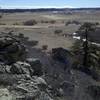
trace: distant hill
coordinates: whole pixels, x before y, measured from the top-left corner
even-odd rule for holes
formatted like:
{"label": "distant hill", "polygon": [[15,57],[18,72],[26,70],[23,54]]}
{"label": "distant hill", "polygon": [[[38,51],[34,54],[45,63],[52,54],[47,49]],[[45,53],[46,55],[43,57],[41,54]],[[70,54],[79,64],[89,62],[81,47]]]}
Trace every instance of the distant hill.
{"label": "distant hill", "polygon": [[76,11],[100,11],[100,8],[39,8],[37,9],[0,9],[0,12],[10,13],[19,12],[46,12],[59,11],[57,12],[61,11],[60,12],[73,11],[73,12]]}

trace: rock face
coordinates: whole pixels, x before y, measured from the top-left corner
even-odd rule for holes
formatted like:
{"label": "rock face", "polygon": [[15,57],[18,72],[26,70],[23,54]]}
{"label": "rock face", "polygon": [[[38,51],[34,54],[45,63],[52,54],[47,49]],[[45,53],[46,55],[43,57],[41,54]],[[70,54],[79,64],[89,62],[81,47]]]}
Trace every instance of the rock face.
{"label": "rock face", "polygon": [[[52,100],[49,94],[49,92],[47,92],[47,84],[45,80],[41,77],[43,74],[42,68],[42,64],[41,64],[40,60],[32,58],[29,58],[23,61],[24,54],[26,53],[26,49],[24,45],[23,45],[18,37],[11,34],[0,34],[0,88],[0,100]],[[23,42],[24,44],[24,41]],[[4,87],[1,87],[2,86]]]}
{"label": "rock face", "polygon": [[27,100],[32,100],[32,99],[36,100],[36,99],[41,93],[42,92],[38,86],[38,84],[42,84],[47,85],[42,82],[38,80],[37,81],[38,77],[36,77],[32,79],[31,77],[29,80],[27,80],[23,79],[18,82],[19,83],[12,88],[11,86],[10,90],[13,95],[13,99],[14,98],[18,100],[22,99]]}
{"label": "rock face", "polygon": [[61,48],[53,48],[52,51],[52,57],[55,61],[59,61],[59,62],[64,64],[64,69],[63,67],[64,70],[68,69],[68,72],[70,70],[72,65],[71,54],[68,50],[65,49],[60,47]]}
{"label": "rock face", "polygon": [[[92,77],[82,72],[77,70],[71,69],[71,55],[69,51],[65,49],[61,48],[56,48],[52,49],[52,56],[48,55],[47,55],[40,50],[36,51],[38,49],[33,49],[29,46],[26,46],[27,42],[23,35],[21,35],[20,34],[20,39],[16,36],[10,35],[7,34],[0,37],[0,100],[99,100],[100,96],[100,89],[99,85],[95,85],[98,83],[94,81]],[[29,51],[30,50],[31,50],[30,54],[32,54],[32,56],[23,57],[26,59],[22,60],[23,56],[26,51],[25,45]],[[64,70],[67,70],[65,69],[71,70],[71,74]],[[24,42],[20,42],[20,40],[21,39]],[[25,43],[24,45],[21,43]],[[27,58],[30,57],[32,58]]]}
{"label": "rock face", "polygon": [[67,82],[65,81],[61,83],[61,87],[63,90],[65,94],[64,95],[68,94],[67,95],[67,96],[72,97],[74,95],[75,89],[75,85],[70,82]]}
{"label": "rock face", "polygon": [[92,97],[93,97],[94,100],[100,100],[100,86],[92,85],[88,87],[87,90],[88,94]]}
{"label": "rock face", "polygon": [[25,62],[19,62],[21,61],[14,63],[11,68],[11,70],[10,68],[11,73],[16,74],[26,74],[30,75],[34,73],[34,70],[32,70],[30,64],[29,64]]}
{"label": "rock face", "polygon": [[28,58],[27,57],[26,62],[30,64],[32,68],[32,70],[34,70],[33,76],[34,75],[40,76],[43,75],[43,70],[42,65],[39,59],[32,58]]}
{"label": "rock face", "polygon": [[25,49],[24,45],[19,41],[21,40],[19,40],[12,35],[13,36],[6,34],[7,35],[3,34],[0,34],[0,61],[1,61],[7,64],[10,64],[14,62],[23,58],[23,54],[26,52]]}
{"label": "rock face", "polygon": [[12,82],[13,79],[13,83],[9,85],[10,84],[6,84],[6,89],[0,89],[0,94],[3,94],[1,95],[0,96],[0,100],[52,100],[48,92],[46,92],[47,84],[43,78],[35,76],[32,78],[31,77],[24,74],[22,75],[15,75],[11,74],[11,76],[9,73],[8,77],[6,74],[6,76],[9,80],[6,79],[6,78],[2,80],[7,82],[8,81]]}
{"label": "rock face", "polygon": [[12,96],[7,88],[1,88],[0,91],[0,100],[12,100]]}
{"label": "rock face", "polygon": [[0,69],[1,67],[0,72],[1,72],[0,75],[0,87],[2,84],[4,88],[5,87],[7,88],[0,89],[0,100],[53,100],[50,96],[48,90],[47,92],[47,87],[48,87],[46,82],[43,78],[38,76],[38,75],[36,76],[31,76],[31,74],[33,75],[34,72],[30,65],[31,64],[29,64],[25,62],[18,62],[14,63],[14,64],[10,66],[3,64],[1,64]]}
{"label": "rock face", "polygon": [[0,63],[0,74],[10,73],[10,70],[11,66],[3,64],[4,63]]}

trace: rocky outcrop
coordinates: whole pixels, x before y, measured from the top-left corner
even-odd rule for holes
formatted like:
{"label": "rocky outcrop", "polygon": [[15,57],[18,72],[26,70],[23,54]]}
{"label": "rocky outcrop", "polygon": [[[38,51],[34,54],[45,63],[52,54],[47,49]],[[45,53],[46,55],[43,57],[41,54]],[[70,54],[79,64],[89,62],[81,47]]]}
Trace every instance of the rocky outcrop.
{"label": "rocky outcrop", "polygon": [[10,70],[12,74],[25,74],[30,75],[34,73],[34,70],[32,70],[31,65],[25,62],[17,61],[19,62],[14,63],[11,68]]}
{"label": "rocky outcrop", "polygon": [[42,65],[39,59],[31,58],[27,58],[26,61],[28,63],[31,65],[32,70],[34,70],[33,76],[34,75],[40,76],[43,75],[43,70]]}
{"label": "rocky outcrop", "polygon": [[[8,89],[12,92],[10,93],[13,94],[13,98],[17,99],[18,100],[22,99],[20,100],[24,99],[25,100],[32,100],[32,99],[36,100],[36,99],[41,93],[42,92],[38,85],[41,84],[47,85],[45,84],[46,82],[45,81],[43,78],[42,81],[43,79],[42,83],[41,80],[38,79],[38,77],[35,77],[33,78],[27,79],[29,80],[23,79],[19,80],[17,84],[12,87],[11,87]],[[44,84],[43,82],[44,81],[45,82]]]}
{"label": "rocky outcrop", "polygon": [[0,63],[0,74],[9,73],[10,73],[10,70],[11,66],[7,65],[3,64],[5,63]]}
{"label": "rocky outcrop", "polygon": [[12,100],[12,96],[7,88],[0,88],[0,100]]}
{"label": "rocky outcrop", "polygon": [[[34,67],[32,68],[30,64],[25,62],[23,62],[19,61],[15,63],[9,66],[10,65],[0,64],[0,86],[2,86],[6,88],[1,88],[0,91],[1,96],[0,94],[0,100],[53,100],[48,91],[47,90],[48,86],[46,81],[40,76],[40,77],[37,75],[33,76],[34,71]],[[39,68],[39,63],[38,66]],[[34,64],[33,62],[32,64]]]}
{"label": "rocky outcrop", "polygon": [[[24,41],[24,36],[23,38],[15,35],[9,34],[0,34],[0,88],[0,100],[53,100],[48,91],[47,90],[48,85],[47,84],[45,80],[41,77],[43,74],[43,70],[42,65],[39,59],[29,58],[26,59],[24,55],[26,52],[26,50],[25,45],[26,45],[28,41]],[[30,43],[33,44],[33,42]],[[24,43],[26,44],[23,44]],[[4,87],[1,87],[2,86]]]}
{"label": "rocky outcrop", "polygon": [[[24,74],[25,75],[12,75],[14,74],[10,75],[11,74],[7,75],[6,73],[6,77],[8,78],[5,78],[2,80],[8,82],[6,83],[13,82],[12,84],[6,84],[6,90],[5,88],[1,89],[0,90],[1,91],[3,91],[2,93],[0,92],[1,96],[0,94],[0,100],[54,100],[52,99],[51,98],[48,92],[46,92],[47,87],[47,83],[45,81],[42,77],[39,77],[35,76],[31,78],[31,77]],[[2,85],[4,85],[3,83]],[[3,92],[3,96],[2,94]],[[8,96],[8,99],[7,98]]]}
{"label": "rocky outcrop", "polygon": [[0,61],[6,63],[6,64],[10,64],[17,61],[17,60],[21,60],[25,58],[23,57],[25,53],[26,52],[25,47],[18,38],[12,35],[6,34],[0,34]]}
{"label": "rocky outcrop", "polygon": [[[52,49],[52,56],[48,55],[47,55],[40,50],[29,47],[33,45],[32,41],[30,46],[26,46],[27,42],[27,38],[23,38],[25,37],[23,35],[17,36],[7,34],[0,37],[0,100],[99,100],[100,97],[99,94],[100,93],[99,86],[96,85],[96,83],[93,78],[85,73],[71,68],[72,63],[71,60],[71,55],[69,51],[65,49],[61,48],[56,48]],[[29,51],[30,50],[31,50],[30,55],[27,55],[27,57],[23,57],[26,59],[22,59],[26,50],[27,47]],[[68,71],[65,70],[69,69],[68,70]],[[68,72],[70,71],[71,73]]]}
{"label": "rocky outcrop", "polygon": [[52,51],[52,57],[55,61],[59,61],[59,62],[64,64],[64,68],[62,69],[66,70],[66,69],[70,70],[72,65],[71,58],[71,53],[67,50],[61,47],[57,48],[53,48]]}

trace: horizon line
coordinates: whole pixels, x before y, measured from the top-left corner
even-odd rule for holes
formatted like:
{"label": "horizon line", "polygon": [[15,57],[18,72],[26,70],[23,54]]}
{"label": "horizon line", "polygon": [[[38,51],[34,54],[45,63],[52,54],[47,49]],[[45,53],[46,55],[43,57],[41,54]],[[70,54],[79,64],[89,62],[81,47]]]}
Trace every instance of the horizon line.
{"label": "horizon line", "polygon": [[80,8],[100,8],[100,7],[96,6],[98,7],[79,7],[65,6],[0,6],[0,9],[48,9],[53,8],[62,9],[67,8],[71,9]]}

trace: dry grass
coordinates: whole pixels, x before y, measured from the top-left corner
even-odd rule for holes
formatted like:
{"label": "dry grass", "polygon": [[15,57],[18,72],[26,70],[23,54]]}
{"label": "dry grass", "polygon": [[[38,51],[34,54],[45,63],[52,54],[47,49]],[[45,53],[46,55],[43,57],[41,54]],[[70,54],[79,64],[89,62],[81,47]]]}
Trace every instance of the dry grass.
{"label": "dry grass", "polygon": [[[64,14],[51,14],[47,12],[48,13],[36,13],[27,12],[23,13],[15,13],[9,14],[11,13],[3,14],[3,16],[1,20],[0,18],[0,23],[3,23],[7,25],[0,25],[0,31],[6,31],[13,30],[17,33],[22,33],[26,36],[28,36],[31,40],[35,40],[39,41],[39,43],[37,47],[42,47],[44,45],[48,45],[48,50],[54,47],[61,47],[68,48],[73,45],[74,40],[72,38],[68,37],[64,37],[65,34],[68,35],[72,34],[73,32],[77,31],[80,26],[81,25],[71,24],[70,24],[66,26],[65,23],[69,21],[77,21],[82,23],[87,21],[92,22],[100,22],[100,17],[97,16],[100,16],[100,12],[86,13],[80,13]],[[33,26],[25,26],[24,27],[23,22],[33,19],[37,21],[37,24]],[[55,30],[62,30],[62,33],[60,35],[56,35],[55,32]],[[54,21],[56,21],[53,24],[49,22]],[[49,23],[41,23],[42,21],[47,22]]]}

